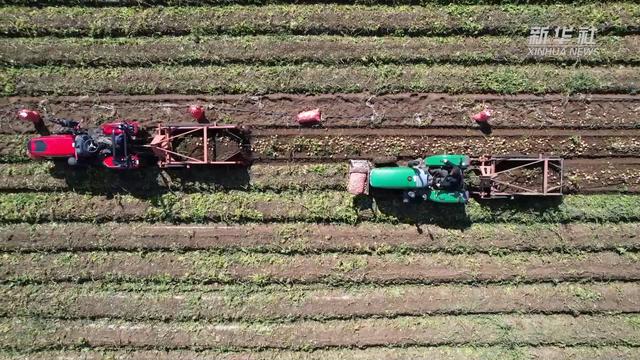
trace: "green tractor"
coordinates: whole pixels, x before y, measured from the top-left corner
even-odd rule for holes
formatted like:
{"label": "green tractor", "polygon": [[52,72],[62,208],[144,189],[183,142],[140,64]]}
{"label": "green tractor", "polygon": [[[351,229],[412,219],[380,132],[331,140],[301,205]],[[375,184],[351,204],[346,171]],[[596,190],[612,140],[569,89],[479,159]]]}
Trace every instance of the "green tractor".
{"label": "green tractor", "polygon": [[426,200],[439,203],[456,204],[464,204],[468,202],[469,194],[465,186],[464,173],[470,163],[470,157],[463,155],[435,155],[421,159],[410,161],[407,166],[385,166],[372,168],[372,164],[365,160],[351,160],[349,175],[349,191],[354,194],[369,194],[370,188],[402,191],[404,203],[414,200]]}

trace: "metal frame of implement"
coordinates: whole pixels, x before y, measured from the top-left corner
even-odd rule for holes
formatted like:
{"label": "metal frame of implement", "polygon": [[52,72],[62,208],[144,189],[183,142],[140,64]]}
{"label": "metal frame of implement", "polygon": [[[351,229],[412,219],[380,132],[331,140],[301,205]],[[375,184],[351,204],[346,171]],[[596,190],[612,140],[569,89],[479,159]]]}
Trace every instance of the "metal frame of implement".
{"label": "metal frame of implement", "polygon": [[[150,146],[154,154],[158,159],[158,166],[161,168],[178,167],[189,167],[193,165],[246,165],[249,161],[243,154],[241,150],[244,139],[240,136],[241,130],[238,126],[230,125],[201,124],[190,124],[186,125],[159,125],[156,129],[152,140]],[[213,142],[214,149],[214,153],[217,152],[217,135],[223,135],[223,134],[236,139],[240,145],[240,150],[222,160],[217,160],[214,155],[212,159],[209,153],[210,145]],[[174,141],[184,137],[196,137],[201,139],[202,156],[196,156],[179,152],[174,145]]]}
{"label": "metal frame of implement", "polygon": [[[541,155],[537,157],[483,157],[472,161],[473,167],[479,169],[480,173],[480,190],[476,193],[482,198],[504,198],[514,196],[561,196],[563,185],[563,159],[555,157],[548,157]],[[523,169],[541,169],[541,186],[535,187],[528,187],[514,184],[505,179],[503,175],[511,175],[514,171]],[[511,188],[513,191],[506,190]]]}

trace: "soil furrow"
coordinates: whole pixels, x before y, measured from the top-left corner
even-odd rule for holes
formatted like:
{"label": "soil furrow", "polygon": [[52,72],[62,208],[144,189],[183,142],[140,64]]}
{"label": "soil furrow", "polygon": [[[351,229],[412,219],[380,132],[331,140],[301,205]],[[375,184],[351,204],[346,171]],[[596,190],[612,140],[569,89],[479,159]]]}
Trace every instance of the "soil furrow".
{"label": "soil furrow", "polygon": [[71,319],[91,319],[104,318],[132,320],[193,321],[243,321],[247,322],[302,319],[314,319],[318,320],[375,317],[394,317],[403,315],[529,313],[558,314],[635,313],[640,312],[640,286],[636,283],[609,283],[605,284],[543,284],[510,286],[464,286],[452,285],[430,286],[394,286],[370,288],[341,288],[307,289],[294,286],[279,286],[262,288],[254,292],[239,287],[226,287],[214,292],[154,292],[151,288],[141,292],[129,292],[105,291],[89,286],[1,286],[0,291],[3,295],[0,299],[0,316],[7,317],[20,316]]}
{"label": "soil furrow", "polygon": [[221,251],[240,250],[252,252],[297,253],[344,252],[357,253],[390,253],[431,252],[462,253],[504,253],[512,251],[530,251],[534,252],[567,251],[640,250],[640,225],[636,223],[622,224],[511,225],[497,224],[477,224],[463,230],[446,229],[435,226],[390,225],[365,223],[356,226],[336,225],[297,224],[193,225],[174,226],[170,225],[126,224],[110,223],[100,224],[34,224],[7,225],[0,227],[0,251],[33,251],[42,252],[109,250],[210,250]]}
{"label": "soil furrow", "polygon": [[0,76],[5,84],[0,93],[5,96],[22,95],[37,95],[129,94],[133,95],[176,94],[228,94],[307,93],[356,93],[369,92],[375,94],[410,92],[486,93],[511,94],[532,93],[539,94],[562,93],[567,94],[586,93],[635,94],[639,91],[640,73],[636,67],[558,67],[548,64],[537,64],[517,66],[507,65],[483,65],[467,67],[458,65],[392,65],[370,66],[362,65],[340,66],[328,66],[316,64],[260,66],[235,65],[223,66],[181,66],[85,68],[51,67],[25,68],[0,68]]}
{"label": "soil furrow", "polygon": [[99,96],[30,98],[24,97],[0,98],[0,133],[9,134],[33,132],[33,125],[16,120],[17,111],[23,108],[33,108],[50,117],[81,119],[84,127],[94,127],[98,124],[118,118],[134,119],[150,129],[161,123],[181,123],[194,121],[186,114],[189,104],[199,103],[208,109],[207,115],[210,119],[258,128],[271,127],[299,127],[292,119],[300,111],[318,107],[323,111],[323,126],[328,128],[367,127],[374,125],[378,128],[395,127],[424,128],[441,127],[476,127],[469,117],[487,106],[493,110],[491,124],[494,129],[512,128],[521,129],[559,128],[586,129],[606,128],[613,129],[640,127],[640,96],[602,95],[572,96],[549,95],[545,96],[522,95],[516,96],[425,94],[402,94],[372,96],[369,94],[303,95],[277,94],[257,96],[236,95],[204,96],[159,95],[155,96]]}
{"label": "soil furrow", "polygon": [[[343,64],[439,64],[448,63],[466,65],[495,64],[517,64],[537,62],[564,63],[578,60],[575,55],[568,53],[535,58],[528,55],[528,39],[523,37],[488,36],[484,37],[421,37],[415,38],[393,37],[293,36],[262,36],[240,37],[220,36],[195,39],[191,37],[96,39],[14,38],[0,39],[0,64],[7,66],[124,66],[257,64],[274,65],[285,63],[298,64],[310,62],[328,65]],[[624,64],[629,65],[640,64],[640,36],[612,37],[599,37],[597,52],[590,56],[579,58],[581,64],[599,65]],[[26,46],[30,51],[23,51]]]}
{"label": "soil furrow", "polygon": [[637,34],[640,30],[640,5],[630,2],[616,2],[603,4],[567,5],[513,5],[506,7],[457,5],[445,6],[433,5],[396,7],[323,4],[305,5],[296,4],[284,5],[212,7],[163,7],[139,8],[133,11],[127,8],[110,7],[100,8],[76,7],[4,7],[0,22],[0,32],[6,36],[26,37],[49,35],[66,37],[74,36],[111,37],[115,36],[200,35],[221,34],[242,35],[275,34],[311,35],[322,34],[345,35],[382,35],[409,36],[462,34],[469,35],[529,35],[530,28],[542,24],[559,24],[576,29],[587,24],[594,26],[600,35],[610,34],[617,35]]}
{"label": "soil furrow", "polygon": [[638,316],[578,316],[557,315],[541,316],[537,315],[521,316],[506,315],[502,316],[437,316],[349,321],[309,322],[266,325],[182,323],[178,324],[156,323],[134,323],[114,321],[50,321],[23,319],[0,320],[0,328],[13,330],[0,333],[0,348],[9,349],[16,347],[32,350],[65,347],[114,347],[176,349],[218,349],[275,348],[296,350],[341,347],[363,348],[380,346],[393,347],[424,345],[436,346],[441,345],[564,345],[568,346],[583,345],[640,345],[640,334],[637,330]]}
{"label": "soil furrow", "polygon": [[302,351],[268,350],[249,352],[232,352],[177,350],[170,351],[148,350],[133,350],[111,351],[84,349],[80,351],[69,350],[57,351],[44,351],[25,354],[18,354],[11,352],[0,352],[0,359],[27,360],[102,360],[106,358],[116,360],[203,360],[207,359],[234,360],[322,360],[330,359],[353,360],[378,359],[401,360],[413,360],[421,358],[426,358],[434,360],[489,360],[513,358],[525,360],[545,359],[552,360],[580,359],[585,360],[634,360],[640,357],[640,349],[635,347],[619,346],[535,346],[531,347],[515,346],[506,347],[502,346],[465,347],[437,346],[421,347],[411,346],[411,347],[387,349],[381,348]]}
{"label": "soil furrow", "polygon": [[151,253],[145,254],[96,251],[85,253],[31,254],[4,254],[0,262],[0,279],[5,282],[57,282],[106,280],[111,281],[151,281],[199,283],[228,283],[243,282],[260,284],[269,283],[420,283],[424,284],[458,282],[462,283],[535,282],[590,280],[612,280],[631,281],[640,280],[640,260],[634,253],[624,254],[609,252],[578,254],[555,254],[545,255],[522,253],[495,256],[483,254],[465,255],[426,254],[414,255],[391,254],[385,255],[351,255],[345,254],[299,255],[293,256],[270,254],[228,254],[222,255],[199,252],[190,253],[188,257],[173,253]]}

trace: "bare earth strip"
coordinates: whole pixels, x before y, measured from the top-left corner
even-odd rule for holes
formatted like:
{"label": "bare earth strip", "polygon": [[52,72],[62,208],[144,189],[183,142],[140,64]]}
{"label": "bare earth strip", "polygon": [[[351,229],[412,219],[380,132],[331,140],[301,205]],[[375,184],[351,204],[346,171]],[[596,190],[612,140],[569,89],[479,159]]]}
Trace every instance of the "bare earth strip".
{"label": "bare earth strip", "polygon": [[57,282],[106,280],[118,282],[125,281],[179,282],[192,283],[316,283],[440,283],[459,282],[463,283],[486,282],[536,282],[586,280],[616,280],[629,281],[640,280],[640,258],[633,253],[623,254],[604,252],[580,254],[556,254],[542,255],[527,253],[520,253],[496,256],[482,254],[462,255],[429,254],[409,255],[394,254],[382,255],[366,255],[326,254],[318,255],[234,254],[222,255],[203,252],[192,252],[187,256],[176,253],[147,253],[90,252],[86,253],[30,254],[3,254],[0,263],[0,282]]}
{"label": "bare earth strip", "polygon": [[90,127],[117,118],[133,119],[150,128],[161,123],[180,123],[193,121],[187,114],[186,108],[191,104],[198,103],[209,109],[207,113],[211,120],[221,120],[251,127],[298,127],[293,118],[298,112],[317,107],[323,110],[325,127],[367,127],[373,125],[377,127],[475,127],[469,116],[488,106],[494,111],[491,123],[494,128],[635,128],[640,127],[640,97],[628,95],[587,95],[573,96],[551,95],[542,96],[528,95],[514,95],[508,96],[471,94],[465,95],[452,95],[433,93],[403,93],[397,94],[372,96],[368,94],[305,95],[277,94],[255,96],[237,95],[208,96],[204,95],[189,96],[171,95],[141,96],[25,97],[0,98],[0,133],[7,134],[33,132],[33,125],[16,120],[16,112],[23,108],[33,108],[50,117],[83,119],[83,126]]}
{"label": "bare earth strip", "polygon": [[107,351],[102,350],[62,351],[45,351],[26,354],[6,353],[0,352],[0,360],[102,360],[106,358],[116,360],[214,360],[324,360],[329,359],[352,360],[384,359],[393,360],[412,360],[423,358],[438,360],[491,360],[509,358],[515,358],[525,360],[545,359],[550,360],[580,359],[585,360],[634,360],[640,357],[640,349],[634,347],[618,346],[578,346],[566,347],[562,346],[508,347],[485,346],[481,347],[473,347],[431,346],[427,347],[411,347],[388,349],[383,348],[322,350],[296,352],[283,350],[270,350],[255,352],[228,352],[177,350],[169,351],[145,350]]}
{"label": "bare earth strip", "polygon": [[365,223],[356,226],[303,224],[299,223],[282,224],[206,225],[184,225],[180,226],[164,225],[108,223],[100,224],[34,224],[7,225],[0,227],[0,251],[37,251],[144,250],[211,250],[220,251],[239,250],[255,252],[301,253],[340,252],[365,253],[407,252],[438,252],[457,253],[527,251],[596,251],[621,249],[640,250],[640,225],[636,223],[620,224],[513,225],[491,224],[476,224],[464,230],[446,229],[435,226],[425,225],[418,228],[414,226]]}
{"label": "bare earth strip", "polygon": [[252,324],[232,323],[212,324],[190,323],[149,323],[145,322],[36,320],[19,318],[0,320],[0,347],[6,349],[17,348],[34,350],[52,348],[85,346],[113,348],[117,347],[179,349],[219,349],[272,348],[296,350],[341,347],[365,347],[388,346],[393,347],[423,345],[435,346],[442,345],[563,345],[567,346],[586,345],[624,345],[639,346],[640,334],[637,330],[638,316],[582,316],[576,317],[568,315],[491,315],[486,316],[437,316],[363,320],[318,322],[310,321],[286,324]]}
{"label": "bare earth strip", "polygon": [[633,313],[640,312],[640,286],[636,283],[619,283],[594,284],[471,285],[414,286],[410,285],[352,288],[306,288],[302,286],[269,286],[256,289],[229,286],[187,291],[161,290],[143,286],[139,292],[100,290],[105,284],[71,285],[50,285],[0,286],[0,317],[22,316],[71,319],[90,319],[105,318],[129,320],[198,321],[260,321],[310,319],[322,320],[433,314],[464,314],[529,313],[560,314]]}

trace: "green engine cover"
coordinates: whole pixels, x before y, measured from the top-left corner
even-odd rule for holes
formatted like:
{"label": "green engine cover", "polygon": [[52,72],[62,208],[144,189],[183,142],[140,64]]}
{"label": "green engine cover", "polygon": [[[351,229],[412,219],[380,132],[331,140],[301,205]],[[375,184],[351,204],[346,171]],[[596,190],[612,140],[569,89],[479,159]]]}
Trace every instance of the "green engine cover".
{"label": "green engine cover", "polygon": [[436,155],[432,156],[424,158],[425,165],[431,167],[441,167],[445,165],[445,160],[448,160],[451,165],[459,166],[464,169],[469,165],[470,160],[468,156],[464,155]]}
{"label": "green engine cover", "polygon": [[426,187],[419,175],[418,170],[408,167],[384,167],[380,168],[375,168],[370,171],[370,186],[375,188],[390,189],[417,189]]}
{"label": "green engine cover", "polygon": [[451,192],[440,190],[431,190],[428,199],[433,202],[453,204],[454,203],[466,203],[466,199],[464,193],[457,191]]}

